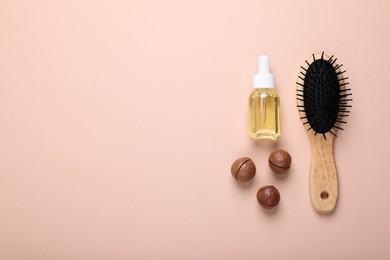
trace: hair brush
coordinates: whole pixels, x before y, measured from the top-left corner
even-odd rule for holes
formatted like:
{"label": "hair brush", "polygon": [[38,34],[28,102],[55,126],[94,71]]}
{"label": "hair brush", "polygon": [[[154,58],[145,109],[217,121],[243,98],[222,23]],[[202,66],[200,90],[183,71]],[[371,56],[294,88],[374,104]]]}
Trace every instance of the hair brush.
{"label": "hair brush", "polygon": [[327,213],[333,211],[336,205],[338,196],[338,178],[333,153],[333,143],[337,130],[343,130],[342,125],[346,124],[345,117],[348,118],[351,98],[350,88],[345,87],[350,83],[347,82],[348,78],[343,76],[345,72],[340,68],[344,65],[336,63],[337,58],[326,56],[323,51],[321,54],[312,55],[310,59],[305,61],[297,81],[297,107],[304,126],[307,131],[311,146],[312,154],[309,180],[311,201],[314,207],[319,213]]}

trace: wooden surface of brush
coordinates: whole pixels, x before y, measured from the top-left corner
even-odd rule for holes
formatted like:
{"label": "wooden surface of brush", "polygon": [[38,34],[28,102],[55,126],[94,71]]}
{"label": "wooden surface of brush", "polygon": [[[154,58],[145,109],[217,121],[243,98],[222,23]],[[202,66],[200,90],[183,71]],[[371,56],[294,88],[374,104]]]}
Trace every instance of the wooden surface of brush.
{"label": "wooden surface of brush", "polygon": [[301,68],[300,74],[297,81],[297,107],[304,126],[307,132],[311,145],[312,154],[309,179],[310,195],[313,206],[318,213],[329,213],[333,211],[337,203],[338,195],[338,179],[336,167],[333,154],[333,143],[337,130],[343,130],[342,124],[346,124],[345,118],[349,115],[351,95],[348,85],[347,78],[343,76],[345,72],[340,68],[344,65],[335,63],[338,58],[330,57],[321,53],[312,55]]}

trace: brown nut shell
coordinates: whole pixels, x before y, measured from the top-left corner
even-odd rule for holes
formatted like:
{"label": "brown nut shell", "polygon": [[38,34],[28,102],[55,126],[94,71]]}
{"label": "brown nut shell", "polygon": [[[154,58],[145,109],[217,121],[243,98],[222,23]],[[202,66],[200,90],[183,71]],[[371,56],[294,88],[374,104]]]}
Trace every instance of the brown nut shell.
{"label": "brown nut shell", "polygon": [[247,157],[241,157],[234,162],[231,167],[231,173],[234,178],[239,182],[247,182],[253,179],[256,173],[256,169],[255,165],[251,159]]}
{"label": "brown nut shell", "polygon": [[278,190],[273,186],[271,185],[267,185],[269,186],[264,186],[259,189],[257,193],[257,199],[259,203],[263,208],[267,209],[271,209],[280,203],[280,194]]}
{"label": "brown nut shell", "polygon": [[273,151],[269,157],[269,165],[272,170],[276,173],[281,174],[287,172],[291,165],[292,159],[290,155],[287,151],[281,149]]}

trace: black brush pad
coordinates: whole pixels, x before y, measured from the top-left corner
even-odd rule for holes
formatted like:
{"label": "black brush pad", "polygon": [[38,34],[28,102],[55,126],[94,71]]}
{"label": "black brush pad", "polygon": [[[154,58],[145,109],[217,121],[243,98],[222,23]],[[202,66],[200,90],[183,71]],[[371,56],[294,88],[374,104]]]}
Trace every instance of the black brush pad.
{"label": "black brush pad", "polygon": [[322,59],[312,61],[305,74],[303,91],[304,107],[305,112],[308,122],[313,130],[317,133],[327,133],[333,128],[336,122],[339,111],[340,93],[340,85],[336,70],[330,61]]}

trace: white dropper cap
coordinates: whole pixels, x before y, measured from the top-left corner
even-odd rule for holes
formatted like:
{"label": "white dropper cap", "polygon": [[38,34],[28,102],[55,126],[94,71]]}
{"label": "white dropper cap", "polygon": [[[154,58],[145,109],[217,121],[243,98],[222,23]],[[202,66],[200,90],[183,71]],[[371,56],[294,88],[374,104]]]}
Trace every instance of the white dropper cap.
{"label": "white dropper cap", "polygon": [[269,66],[268,56],[264,55],[263,55],[259,57],[258,72],[258,73],[254,75],[253,80],[253,88],[274,88],[274,75],[270,73]]}

